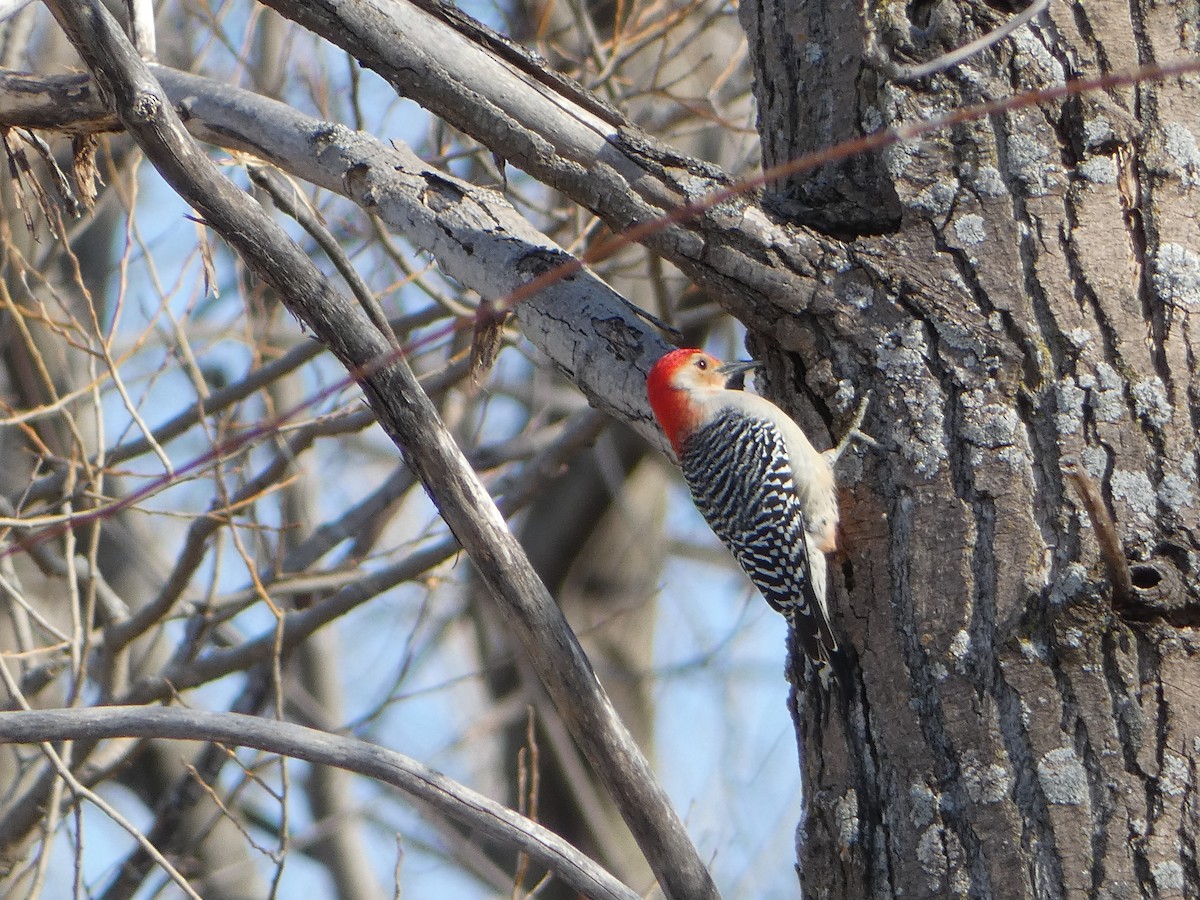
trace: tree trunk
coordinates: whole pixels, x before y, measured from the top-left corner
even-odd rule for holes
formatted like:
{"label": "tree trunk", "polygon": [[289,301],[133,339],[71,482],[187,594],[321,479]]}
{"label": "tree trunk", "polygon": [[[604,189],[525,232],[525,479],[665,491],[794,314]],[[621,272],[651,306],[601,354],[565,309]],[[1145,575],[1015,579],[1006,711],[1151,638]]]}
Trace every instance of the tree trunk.
{"label": "tree trunk", "polygon": [[[1195,776],[1198,722],[1194,711],[1197,529],[1194,345],[1189,313],[1200,300],[1200,251],[1195,219],[1200,115],[1194,76],[1048,102],[942,130],[873,157],[778,184],[773,205],[833,234],[887,232],[846,243],[793,329],[751,338],[770,360],[768,391],[810,428],[853,405],[851,395],[873,392],[865,428],[882,443],[842,462],[843,550],[832,566],[838,627],[855,661],[848,723],[815,698],[793,664],[794,712],[806,780],[807,816],[797,833],[801,882],[810,896],[1161,897],[1197,895]],[[995,27],[1008,16],[981,2],[826,8],[826,4],[748,0],[740,6],[755,68],[765,166],[845,138],[1080,77],[1175,61],[1197,50],[1192,3],[1051,5],[1032,25],[948,70],[906,85],[888,77],[895,68],[866,58],[871,41],[895,62],[930,59]],[[1098,534],[1113,519],[1118,541],[1106,556]],[[837,227],[848,197],[861,213]],[[1095,487],[1101,500],[1090,515],[1082,495]],[[796,197],[831,208],[802,209]],[[889,226],[893,198],[903,215]]]}

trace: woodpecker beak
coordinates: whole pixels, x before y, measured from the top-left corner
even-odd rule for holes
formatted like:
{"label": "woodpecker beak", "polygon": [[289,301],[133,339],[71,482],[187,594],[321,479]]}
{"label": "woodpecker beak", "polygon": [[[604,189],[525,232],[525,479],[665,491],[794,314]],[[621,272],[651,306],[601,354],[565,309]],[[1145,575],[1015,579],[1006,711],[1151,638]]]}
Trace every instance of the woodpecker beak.
{"label": "woodpecker beak", "polygon": [[744,390],[746,372],[759,368],[762,363],[756,360],[728,362],[722,365],[716,370],[726,378],[726,388],[732,390]]}

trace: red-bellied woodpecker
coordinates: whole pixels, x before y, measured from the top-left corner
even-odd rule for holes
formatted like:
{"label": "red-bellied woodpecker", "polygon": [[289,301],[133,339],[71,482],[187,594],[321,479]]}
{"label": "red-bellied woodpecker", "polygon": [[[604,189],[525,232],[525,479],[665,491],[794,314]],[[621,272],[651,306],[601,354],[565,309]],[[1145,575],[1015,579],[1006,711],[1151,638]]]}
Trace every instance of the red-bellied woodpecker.
{"label": "red-bellied woodpecker", "polygon": [[834,551],[839,517],[832,463],[842,448],[819,454],[798,426],[781,410],[764,398],[739,390],[744,373],[757,363],[724,363],[699,349],[679,349],[666,354],[654,364],[648,379],[648,400],[677,456],[696,506],[771,606],[792,620],[801,644],[823,684],[829,684],[837,643],[830,626],[827,598],[826,553]]}

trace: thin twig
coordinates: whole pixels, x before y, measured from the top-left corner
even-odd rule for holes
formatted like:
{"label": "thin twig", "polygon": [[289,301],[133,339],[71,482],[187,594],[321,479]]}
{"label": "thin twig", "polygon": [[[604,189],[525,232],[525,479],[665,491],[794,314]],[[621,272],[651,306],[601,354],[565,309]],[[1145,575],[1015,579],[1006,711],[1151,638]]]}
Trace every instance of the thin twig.
{"label": "thin twig", "polygon": [[368,317],[397,350],[400,346],[399,341],[376,297],[346,256],[338,241],[321,221],[294,185],[283,186],[282,179],[276,172],[261,165],[248,165],[247,170],[252,181],[269,194],[276,205],[299,223],[315,240],[341,275]]}
{"label": "thin twig", "polygon": [[878,46],[874,33],[869,32],[867,54],[873,64],[895,81],[911,82],[957,65],[1003,39],[1045,11],[1049,5],[1049,0],[1033,0],[1028,7],[1001,25],[975,40],[926,63],[913,66],[898,64]]}
{"label": "thin twig", "polygon": [[[71,737],[58,737],[46,736],[23,743],[38,743],[42,751],[62,781],[67,784],[75,795],[88,800],[128,833],[185,894],[193,900],[202,900],[185,879],[146,837],[144,833],[123,816],[113,807],[89,789],[78,780],[63,757],[52,746],[51,741],[61,740],[72,741]],[[32,714],[29,706],[14,679],[2,655],[0,655],[0,675],[9,693],[24,709],[20,712],[9,713],[6,715],[18,716]],[[102,709],[82,709],[76,708],[57,711],[65,717],[72,718],[92,712],[102,712]]]}

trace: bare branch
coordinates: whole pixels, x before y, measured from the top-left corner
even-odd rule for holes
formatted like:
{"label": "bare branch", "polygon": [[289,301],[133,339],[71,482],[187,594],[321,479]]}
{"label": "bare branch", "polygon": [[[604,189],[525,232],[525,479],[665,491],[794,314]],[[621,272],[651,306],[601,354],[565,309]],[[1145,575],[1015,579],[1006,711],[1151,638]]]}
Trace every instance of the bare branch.
{"label": "bare branch", "polygon": [[[154,440],[164,444],[186,432],[207,417],[214,415],[249,397],[259,390],[310,361],[324,351],[322,345],[312,342],[304,342],[289,350],[285,354],[230,384],[202,398],[153,431],[151,435]],[[101,457],[109,465],[117,465],[146,453],[151,447],[150,437],[142,437],[105,450],[103,454],[89,461],[89,465],[97,465]],[[26,504],[59,496],[68,479],[69,472],[59,472],[34,482],[21,494]],[[402,317],[390,323],[392,329],[402,333],[433,321],[439,310],[432,308],[414,315]]]}
{"label": "bare branch", "polygon": [[252,181],[269,194],[276,204],[305,228],[325,253],[343,277],[351,291],[375,326],[391,341],[394,347],[399,348],[399,342],[375,296],[355,269],[334,237],[305,202],[300,200],[294,185],[284,184],[277,174],[260,166],[249,166],[248,170]]}
{"label": "bare branch", "polygon": [[[542,272],[571,259],[551,240],[531,226],[500,194],[462,181],[430,167],[398,141],[389,145],[370,135],[302,115],[286,105],[222,83],[162,67],[153,68],[174,103],[184,108],[186,127],[200,139],[262,157],[295,176],[353,200],[436,256],[443,271],[489,300],[501,300]],[[636,310],[586,268],[522,301],[514,312],[524,334],[580,387],[593,405],[625,421],[665,452],[667,445],[645,402],[644,380],[650,366],[670,347]],[[29,93],[0,77],[0,96],[18,98]],[[98,113],[91,101],[78,100],[77,114],[87,119]],[[65,86],[43,92],[47,106],[60,99]],[[54,476],[35,487],[35,496],[42,496],[54,481]],[[70,86],[76,99],[88,94],[73,81]]]}
{"label": "bare branch", "polygon": [[130,24],[130,36],[133,44],[144,59],[149,61],[155,59],[157,55],[157,42],[154,18],[154,9],[153,0],[125,0]]}
{"label": "bare branch", "polygon": [[394,786],[449,817],[538,860],[588,897],[610,900],[636,900],[637,894],[547,829],[403,755],[360,740],[335,735],[290,723],[239,714],[159,707],[106,707],[98,708],[26,711],[0,713],[0,742],[31,743],[64,740],[96,741],[108,738],[128,737],[207,741],[252,748],[357,773]]}
{"label": "bare branch", "polygon": [[[615,234],[658,219],[696,197],[729,188],[731,179],[718,167],[665,146],[579,85],[547,71],[545,62],[446,3],[428,0],[419,3],[384,0],[355,0],[332,7],[291,0],[265,0],[267,5],[345,50],[387,80],[399,94],[413,100],[522,169],[599,215]],[[734,195],[719,207],[683,222],[663,222],[637,239],[698,282],[732,297],[749,298],[794,309],[818,287],[811,276],[834,245],[805,230],[778,228],[758,208],[754,197]],[[754,265],[751,260],[770,260],[770,266]]]}

